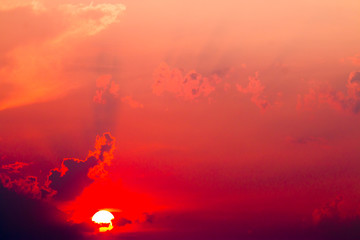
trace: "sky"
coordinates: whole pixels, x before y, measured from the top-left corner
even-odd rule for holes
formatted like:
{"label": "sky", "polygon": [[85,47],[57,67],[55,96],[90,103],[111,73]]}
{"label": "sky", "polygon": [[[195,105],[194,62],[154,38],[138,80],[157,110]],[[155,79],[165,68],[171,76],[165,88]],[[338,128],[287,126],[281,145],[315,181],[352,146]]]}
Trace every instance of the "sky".
{"label": "sky", "polygon": [[[211,239],[218,240],[243,239],[248,240],[288,239],[315,240],[360,238],[360,126],[360,2],[356,0],[251,1],[239,0],[214,1],[196,0],[93,0],[2,0],[0,4],[0,171],[0,239],[160,239]],[[101,232],[91,218],[97,211],[105,209],[114,215],[112,231]]]}

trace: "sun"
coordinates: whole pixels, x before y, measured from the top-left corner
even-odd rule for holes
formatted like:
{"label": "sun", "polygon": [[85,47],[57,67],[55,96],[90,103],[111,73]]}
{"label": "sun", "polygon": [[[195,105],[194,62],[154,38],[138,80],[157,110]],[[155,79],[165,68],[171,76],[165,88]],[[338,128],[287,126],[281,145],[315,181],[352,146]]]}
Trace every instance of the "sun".
{"label": "sun", "polygon": [[[100,210],[93,215],[92,220],[94,222],[98,224],[101,224],[101,227],[99,228],[99,232],[104,232],[109,231],[113,229],[113,226],[111,220],[115,219],[114,218],[113,214],[106,210]],[[103,225],[107,225],[108,226],[103,226]]]}

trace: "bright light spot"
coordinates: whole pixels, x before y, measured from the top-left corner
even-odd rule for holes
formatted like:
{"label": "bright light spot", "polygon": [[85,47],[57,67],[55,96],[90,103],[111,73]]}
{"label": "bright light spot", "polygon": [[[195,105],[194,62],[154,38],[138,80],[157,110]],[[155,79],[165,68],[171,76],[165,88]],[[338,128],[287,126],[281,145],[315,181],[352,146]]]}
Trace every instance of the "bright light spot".
{"label": "bright light spot", "polygon": [[104,232],[109,231],[113,229],[113,226],[111,220],[115,219],[114,218],[114,217],[109,211],[103,210],[101,210],[99,211],[93,215],[92,220],[94,222],[98,224],[104,225],[108,225],[107,226],[103,226],[99,228],[99,232]]}

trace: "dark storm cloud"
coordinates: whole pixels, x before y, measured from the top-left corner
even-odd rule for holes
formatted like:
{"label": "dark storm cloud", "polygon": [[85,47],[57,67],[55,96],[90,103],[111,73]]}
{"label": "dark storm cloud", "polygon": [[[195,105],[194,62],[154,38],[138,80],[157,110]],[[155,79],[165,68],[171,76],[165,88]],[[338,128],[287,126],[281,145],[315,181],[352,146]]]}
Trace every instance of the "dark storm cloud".
{"label": "dark storm cloud", "polygon": [[71,200],[81,193],[83,189],[91,184],[94,180],[89,178],[88,175],[89,170],[96,165],[98,160],[94,157],[89,157],[84,161],[76,159],[67,159],[63,161],[63,166],[67,169],[63,176],[60,170],[51,170],[49,177],[49,187],[57,192],[54,197],[58,200]]}
{"label": "dark storm cloud", "polygon": [[341,213],[341,207],[344,202],[343,197],[338,197],[333,201],[328,203],[321,207],[314,210],[313,215],[313,219],[315,226],[315,231],[316,235],[320,236],[324,239],[329,239],[333,240],[340,239],[344,239],[351,240],[360,239],[360,217],[355,214],[349,216]]}
{"label": "dark storm cloud", "polygon": [[[65,159],[62,164],[61,169],[52,169],[48,178],[48,189],[56,191],[54,198],[58,200],[65,201],[72,200],[82,192],[84,188],[90,185],[96,178],[106,174],[105,166],[110,164],[113,155],[115,139],[109,133],[105,133],[102,137],[98,137],[95,146],[96,150],[90,153],[88,157],[84,160],[74,159]],[[49,194],[45,190],[44,194]]]}
{"label": "dark storm cloud", "polygon": [[66,221],[66,215],[58,210],[54,207],[42,201],[28,198],[15,192],[5,188],[0,185],[0,239],[4,240],[27,239],[41,240],[46,239],[52,239],[56,240],[65,239],[69,240],[76,239],[84,239],[83,236],[85,232],[89,232],[93,229],[85,225],[73,224]]}
{"label": "dark storm cloud", "polygon": [[109,133],[105,133],[101,136],[97,136],[94,151],[90,151],[88,157],[84,160],[69,158],[63,160],[60,168],[50,170],[46,184],[39,184],[37,177],[33,176],[24,176],[20,171],[22,168],[29,165],[28,163],[18,162],[0,166],[0,184],[4,187],[12,190],[17,193],[22,194],[35,199],[46,199],[52,196],[57,200],[64,201],[72,200],[82,192],[84,188],[88,186],[98,178],[104,177],[107,173],[106,167],[110,165],[113,158],[113,153],[115,149],[115,138]]}

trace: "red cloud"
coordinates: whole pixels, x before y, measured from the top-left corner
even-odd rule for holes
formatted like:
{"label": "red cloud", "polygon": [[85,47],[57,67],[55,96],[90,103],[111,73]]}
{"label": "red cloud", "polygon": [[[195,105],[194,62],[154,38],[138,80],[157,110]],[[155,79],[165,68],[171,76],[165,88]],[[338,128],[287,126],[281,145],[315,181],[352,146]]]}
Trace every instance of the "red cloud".
{"label": "red cloud", "polygon": [[334,201],[327,204],[321,207],[314,210],[312,216],[313,214],[313,222],[316,224],[318,224],[324,221],[339,221],[340,219],[340,213],[339,206],[343,201],[342,197],[339,197],[334,200]]}
{"label": "red cloud", "polygon": [[21,172],[19,170],[24,167],[29,165],[29,163],[21,162],[16,162],[14,163],[6,165],[3,165],[1,168],[5,170],[7,170],[11,173],[17,173]]}

